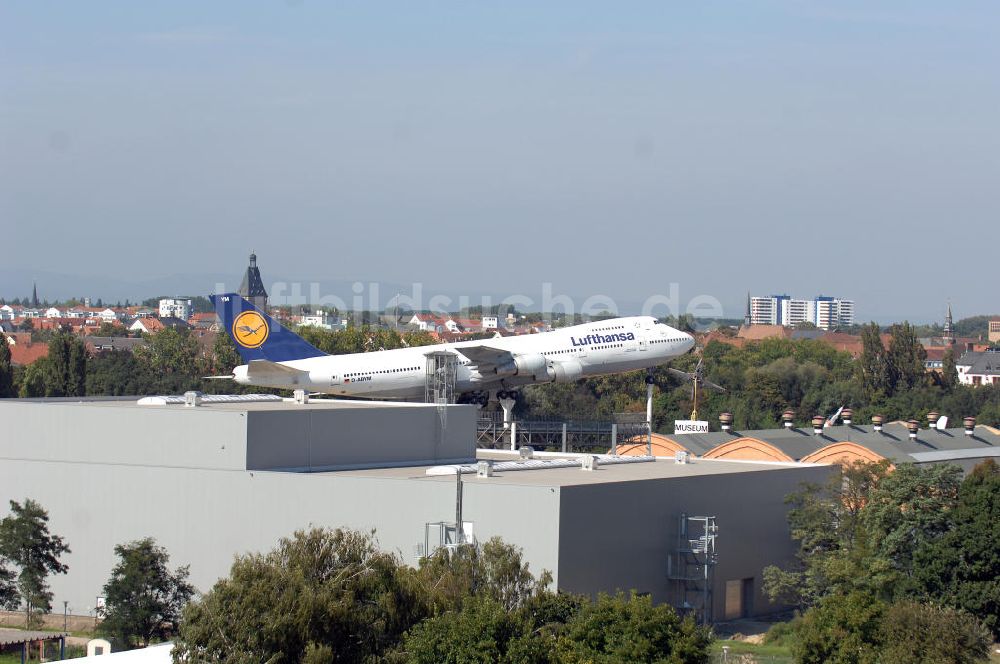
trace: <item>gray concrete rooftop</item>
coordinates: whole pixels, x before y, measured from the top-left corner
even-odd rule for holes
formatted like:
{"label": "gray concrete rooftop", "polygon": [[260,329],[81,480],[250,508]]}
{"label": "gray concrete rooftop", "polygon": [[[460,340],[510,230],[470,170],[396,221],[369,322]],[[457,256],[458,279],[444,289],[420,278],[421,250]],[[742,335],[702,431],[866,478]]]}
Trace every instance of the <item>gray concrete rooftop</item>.
{"label": "gray concrete rooftop", "polygon": [[[507,485],[513,486],[558,487],[613,483],[757,472],[774,471],[812,465],[801,464],[693,459],[690,463],[679,464],[667,459],[657,459],[657,461],[598,466],[595,471],[586,471],[579,468],[558,468],[523,470],[508,472],[496,471],[491,478],[479,478],[473,473],[463,473],[463,482]],[[433,466],[413,466],[396,468],[376,468],[360,470],[337,471],[317,474],[344,477],[359,477],[455,483],[454,475],[427,475],[425,471]],[[488,450],[479,450],[479,458],[492,456]]]}

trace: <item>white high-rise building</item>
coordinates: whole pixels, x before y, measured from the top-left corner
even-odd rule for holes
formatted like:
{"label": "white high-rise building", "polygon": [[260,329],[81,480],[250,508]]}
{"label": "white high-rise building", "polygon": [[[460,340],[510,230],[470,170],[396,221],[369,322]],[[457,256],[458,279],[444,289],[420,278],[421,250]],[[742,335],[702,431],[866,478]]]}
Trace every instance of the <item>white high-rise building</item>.
{"label": "white high-rise building", "polygon": [[774,325],[781,324],[781,300],[788,297],[776,295],[774,296],[755,296],[750,298],[750,321],[751,325]]}
{"label": "white high-rise building", "polygon": [[182,299],[167,298],[159,300],[159,318],[174,317],[185,321],[191,316],[192,310],[192,300],[188,299]]}
{"label": "white high-rise building", "polygon": [[751,296],[749,306],[749,317],[751,325],[772,325],[795,326],[804,322],[812,323],[821,329],[828,330],[854,325],[854,301],[821,295],[809,300],[792,298],[787,295]]}

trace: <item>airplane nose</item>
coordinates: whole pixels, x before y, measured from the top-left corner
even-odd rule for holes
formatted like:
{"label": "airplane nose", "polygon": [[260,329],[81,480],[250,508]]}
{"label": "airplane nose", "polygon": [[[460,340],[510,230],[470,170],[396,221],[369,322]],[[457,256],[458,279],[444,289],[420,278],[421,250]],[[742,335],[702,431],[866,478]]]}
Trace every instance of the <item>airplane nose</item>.
{"label": "airplane nose", "polygon": [[686,351],[690,350],[696,346],[696,342],[693,336],[685,333],[686,338],[687,337],[685,345],[686,345]]}

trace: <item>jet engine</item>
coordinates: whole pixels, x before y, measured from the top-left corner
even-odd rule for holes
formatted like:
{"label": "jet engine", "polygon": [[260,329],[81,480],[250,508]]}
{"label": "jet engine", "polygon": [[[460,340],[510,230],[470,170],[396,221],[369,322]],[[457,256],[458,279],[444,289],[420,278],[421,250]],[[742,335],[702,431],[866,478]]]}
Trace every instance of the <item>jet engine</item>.
{"label": "jet engine", "polygon": [[514,356],[511,361],[503,365],[497,367],[497,374],[505,376],[523,376],[546,377],[548,373],[547,360],[544,355],[536,353],[537,354],[518,355]]}
{"label": "jet engine", "polygon": [[572,382],[582,377],[583,373],[583,368],[580,362],[574,359],[565,360],[553,362],[548,371],[550,380],[554,382]]}

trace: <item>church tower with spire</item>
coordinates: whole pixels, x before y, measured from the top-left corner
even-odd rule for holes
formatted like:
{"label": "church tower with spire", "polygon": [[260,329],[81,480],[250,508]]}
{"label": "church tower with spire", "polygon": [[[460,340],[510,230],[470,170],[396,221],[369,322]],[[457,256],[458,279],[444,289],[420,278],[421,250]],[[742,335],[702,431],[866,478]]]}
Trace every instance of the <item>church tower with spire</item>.
{"label": "church tower with spire", "polygon": [[37,286],[35,282],[33,282],[33,288],[31,306],[35,307],[37,308],[40,304],[37,293]]}
{"label": "church tower with spire", "polygon": [[952,346],[955,342],[952,311],[949,301],[944,325],[943,334],[944,339]]}
{"label": "church tower with spire", "polygon": [[751,309],[751,298],[749,290],[747,293],[746,307],[745,311],[744,324],[745,327],[750,327],[752,322]]}
{"label": "church tower with spire", "polygon": [[255,253],[251,253],[249,257],[249,264],[238,292],[241,296],[249,301],[260,310],[266,312],[268,304],[268,296],[263,284],[257,264],[257,258]]}

